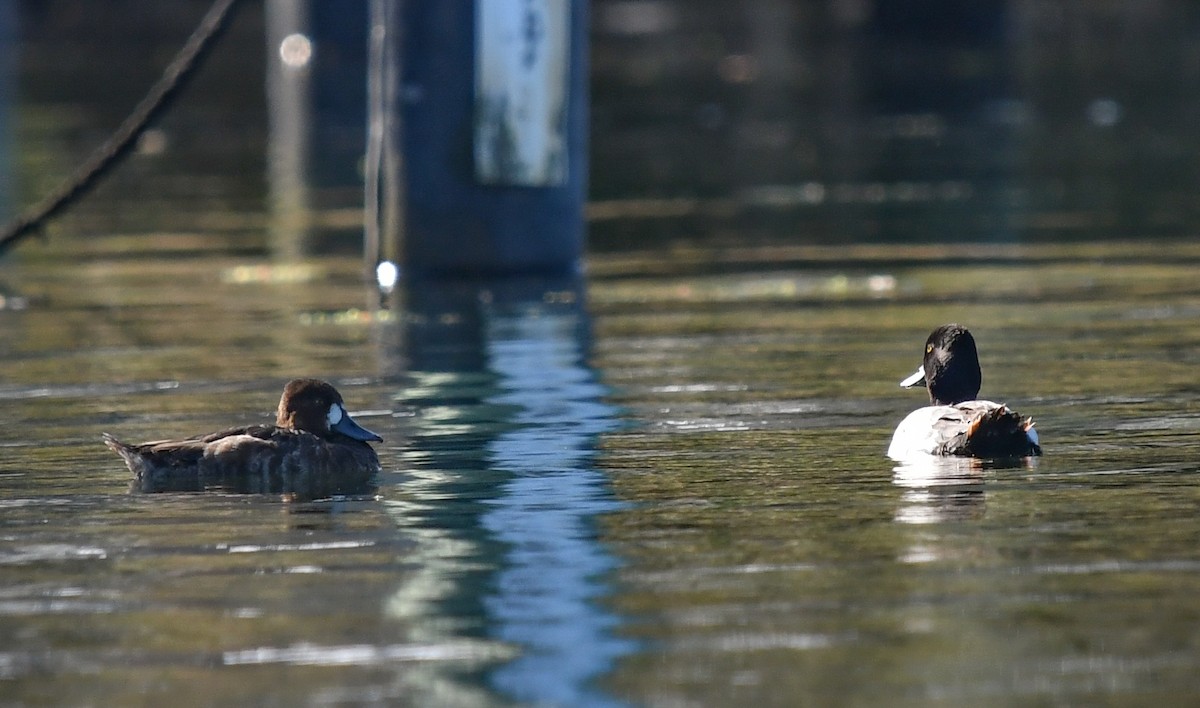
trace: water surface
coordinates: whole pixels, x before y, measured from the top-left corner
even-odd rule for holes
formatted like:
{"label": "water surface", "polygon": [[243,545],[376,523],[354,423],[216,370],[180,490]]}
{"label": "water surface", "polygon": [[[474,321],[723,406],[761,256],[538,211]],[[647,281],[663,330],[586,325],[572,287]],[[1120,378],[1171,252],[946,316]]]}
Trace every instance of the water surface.
{"label": "water surface", "polygon": [[[592,290],[598,313],[596,363],[639,428],[604,437],[602,463],[619,498],[633,505],[606,518],[605,536],[625,564],[613,603],[629,620],[627,631],[656,648],[627,658],[608,680],[616,692],[650,705],[734,703],[880,705],[1140,704],[1152,700],[1185,705],[1195,693],[1198,554],[1190,540],[1197,532],[1195,372],[1198,290],[1191,277],[1196,250],[1187,243],[1000,249],[927,249],[919,259],[885,250],[845,249],[842,262],[820,248],[772,251],[792,262],[718,274],[651,276],[640,290],[629,277],[596,278]],[[918,362],[930,323],[968,323],[980,343],[985,396],[1007,402],[1038,421],[1046,456],[1017,466],[942,464],[897,466],[882,456],[896,421],[923,400],[896,385]]]}
{"label": "water surface", "polygon": [[[592,239],[583,277],[409,284],[384,302],[361,281],[357,147],[324,139],[307,176],[266,164],[267,150],[303,149],[269,133],[261,84],[261,15],[250,5],[181,109],[94,195],[0,263],[0,696],[13,705],[913,705],[1191,705],[1200,688],[1196,431],[1200,246],[1195,245],[1194,97],[1178,88],[1196,74],[1189,10],[1123,11],[1143,23],[1098,22],[1050,3],[984,7],[980,33],[932,35],[899,17],[856,12],[870,3],[749,3],[734,17],[693,4],[596,2]],[[269,420],[283,382],[300,375],[333,380],[355,417],[384,437],[379,495],[293,506],[262,496],[128,493],[129,473],[99,441],[103,430],[137,441]],[[28,16],[12,126],[19,201],[30,201],[66,174],[131,106],[192,19],[114,4],[114,23],[97,27],[71,3],[43,2]],[[1031,463],[897,465],[883,457],[893,426],[923,400],[896,384],[916,366],[928,331],[951,320],[970,326],[981,348],[985,394],[1035,418],[1047,453]],[[292,214],[270,196],[304,176],[306,201]],[[154,30],[129,40],[128,25],[140,17]]]}
{"label": "water surface", "polygon": [[[689,269],[634,255],[595,259],[585,295],[574,282],[465,284],[410,293],[391,310],[368,313],[355,262],[330,259],[281,270],[262,260],[198,257],[182,265],[99,254],[70,269],[35,261],[4,269],[5,284],[28,304],[0,314],[6,337],[0,433],[3,591],[0,607],[5,692],[26,703],[128,702],[183,695],[198,704],[227,701],[616,704],[668,705],[741,701],[928,705],[1185,701],[1196,687],[1197,550],[1194,376],[1200,291],[1191,275],[1198,249],[1188,241],[1096,246],[896,250],[743,252],[739,267]],[[380,497],[294,506],[258,496],[127,493],[128,472],[98,441],[103,429],[137,440],[268,419],[284,372],[326,375],[338,383],[356,417],[384,436]],[[895,385],[916,363],[929,324],[952,320],[972,325],[982,353],[985,394],[1036,418],[1047,454],[1026,465],[897,466],[883,456],[892,427],[921,397]]]}

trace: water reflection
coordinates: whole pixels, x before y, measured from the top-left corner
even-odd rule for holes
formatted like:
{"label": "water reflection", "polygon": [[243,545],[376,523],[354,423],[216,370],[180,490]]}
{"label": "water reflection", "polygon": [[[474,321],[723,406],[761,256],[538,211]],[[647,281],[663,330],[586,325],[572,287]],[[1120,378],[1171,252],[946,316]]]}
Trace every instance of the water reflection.
{"label": "water reflection", "polygon": [[[714,224],[735,224],[741,241],[790,234],[842,243],[887,240],[1019,241],[1057,236],[1075,238],[1186,233],[1198,214],[1185,195],[1196,186],[1197,172],[1187,158],[1198,141],[1194,122],[1179,117],[1194,114],[1197,66],[1184,60],[1194,44],[1190,7],[1183,3],[1123,3],[1113,8],[1049,0],[1041,3],[924,1],[916,4],[842,0],[816,4],[758,0],[733,7],[715,2],[597,0],[593,36],[593,199],[592,243],[637,246],[669,234],[720,232]],[[686,45],[694,49],[684,59],[674,47]]]}
{"label": "water reflection", "polygon": [[422,570],[394,596],[390,611],[422,624],[429,635],[459,634],[500,641],[514,650],[511,660],[494,668],[487,682],[516,700],[567,705],[604,704],[611,700],[588,684],[631,647],[610,635],[618,619],[593,603],[607,592],[603,579],[615,562],[596,540],[593,518],[617,507],[606,488],[606,478],[591,465],[597,436],[614,427],[613,410],[599,401],[604,391],[585,362],[589,330],[577,280],[423,284],[407,291],[407,321],[395,333],[393,366],[407,366],[414,383],[400,395],[405,404],[418,406],[408,464],[414,472],[393,507],[399,525],[417,537]]}
{"label": "water reflection", "polygon": [[263,5],[267,47],[265,70],[269,130],[267,144],[268,230],[270,250],[277,260],[289,263],[318,252],[357,242],[362,213],[358,208],[363,182],[360,166],[364,149],[366,32],[367,16],[365,0],[346,0],[336,3],[316,3],[305,0],[270,0]]}
{"label": "water reflection", "polygon": [[967,457],[922,455],[905,460],[893,468],[893,484],[904,489],[895,517],[898,522],[910,524],[932,524],[947,521],[958,521],[983,518],[985,509],[985,474],[987,470],[1004,469],[1036,469],[1037,457],[987,460]]}
{"label": "water reflection", "polygon": [[[13,205],[16,188],[13,172],[13,127],[14,103],[18,53],[17,37],[19,28],[19,17],[16,3],[0,3],[0,219],[9,219],[14,213]],[[4,309],[3,295],[0,293],[0,310]]]}
{"label": "water reflection", "polygon": [[975,458],[957,457],[923,456],[905,461],[893,469],[893,483],[904,489],[895,517],[898,522],[912,524],[929,524],[953,520],[980,518],[984,510],[984,461]]}
{"label": "water reflection", "polygon": [[[308,30],[305,3],[289,0],[272,0],[265,5],[268,53],[266,79],[270,124],[267,165],[268,169],[271,244],[276,256],[285,261],[296,261],[308,251],[308,230],[311,207],[309,157],[311,121],[309,102],[309,58],[312,44],[304,33]],[[298,37],[309,45],[307,54],[295,50]]]}

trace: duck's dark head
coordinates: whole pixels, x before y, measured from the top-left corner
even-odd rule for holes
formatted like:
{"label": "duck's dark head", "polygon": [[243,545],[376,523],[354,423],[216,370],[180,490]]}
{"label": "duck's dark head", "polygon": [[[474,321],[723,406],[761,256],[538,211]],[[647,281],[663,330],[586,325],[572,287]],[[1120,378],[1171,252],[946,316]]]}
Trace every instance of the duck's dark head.
{"label": "duck's dark head", "polygon": [[967,329],[957,324],[948,324],[937,328],[929,336],[926,342],[923,363],[914,374],[902,381],[900,385],[906,388],[924,386],[928,389],[932,405],[952,405],[977,398],[981,383],[981,373],[975,341]]}
{"label": "duck's dark head", "polygon": [[333,386],[323,381],[314,379],[294,379],[286,385],[278,406],[276,425],[283,428],[307,431],[324,439],[338,434],[360,441],[382,441],[381,437],[357,424],[346,412],[342,397]]}

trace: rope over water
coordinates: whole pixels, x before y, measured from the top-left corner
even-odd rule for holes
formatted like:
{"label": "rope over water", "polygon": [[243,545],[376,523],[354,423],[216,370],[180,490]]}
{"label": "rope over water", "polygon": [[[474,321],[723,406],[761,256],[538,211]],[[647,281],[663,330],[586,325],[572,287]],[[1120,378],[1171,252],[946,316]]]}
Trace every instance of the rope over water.
{"label": "rope over water", "polygon": [[0,234],[0,254],[30,234],[39,233],[47,222],[88,191],[105,174],[130,152],[136,141],[150,123],[163,114],[171,101],[196,71],[221,33],[229,25],[233,9],[240,0],[215,0],[195,30],[170,64],[166,67],[162,76],[114,133],[63,183],[39,202],[4,227]]}

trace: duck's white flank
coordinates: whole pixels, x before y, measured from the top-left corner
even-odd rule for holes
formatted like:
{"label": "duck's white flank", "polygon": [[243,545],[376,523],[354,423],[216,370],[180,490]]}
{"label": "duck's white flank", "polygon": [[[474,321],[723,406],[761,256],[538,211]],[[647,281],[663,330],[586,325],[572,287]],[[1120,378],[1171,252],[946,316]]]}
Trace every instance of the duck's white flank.
{"label": "duck's white flank", "polygon": [[[915,410],[903,419],[896,429],[887,453],[894,460],[904,460],[916,456],[937,454],[943,444],[966,429],[970,422],[985,412],[1001,408],[1001,404],[986,400],[973,400],[950,406],[928,406]],[[1025,431],[1029,439],[1035,445],[1039,444],[1038,435],[1032,426]]]}

